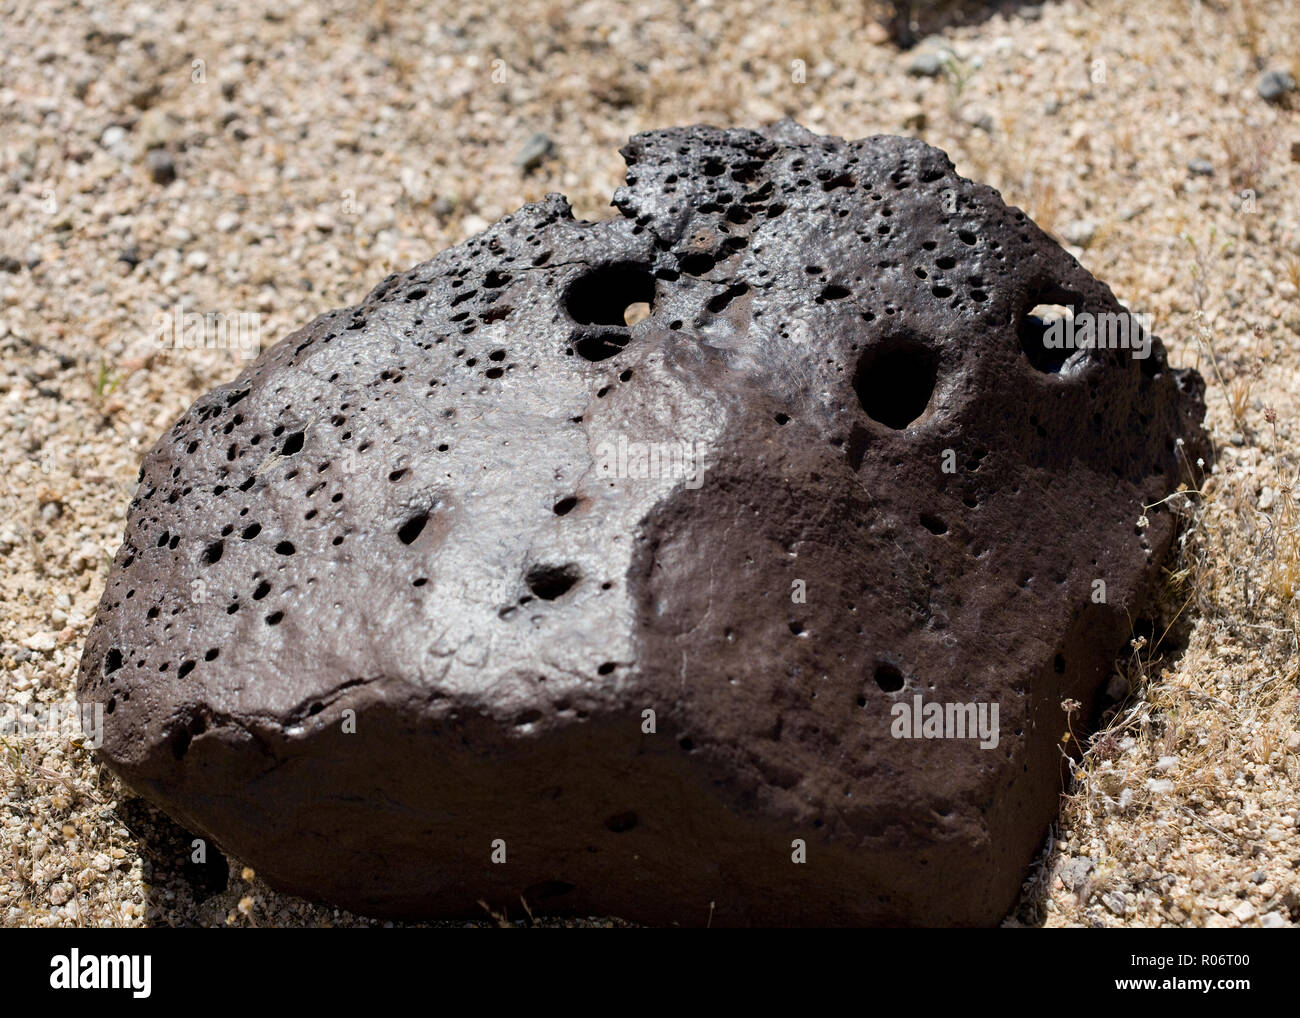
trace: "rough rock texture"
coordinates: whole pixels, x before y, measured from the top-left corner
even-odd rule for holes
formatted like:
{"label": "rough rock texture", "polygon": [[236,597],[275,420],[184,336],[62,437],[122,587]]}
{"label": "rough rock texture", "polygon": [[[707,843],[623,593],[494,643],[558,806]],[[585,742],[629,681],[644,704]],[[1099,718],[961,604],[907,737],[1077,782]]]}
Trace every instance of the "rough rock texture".
{"label": "rough rock texture", "polygon": [[[381,284],[358,307],[327,313],[198,402],[150,453],[81,668],[81,700],[107,703],[105,758],[128,783],[282,888],[365,912],[398,916],[482,915],[477,903],[611,914],[649,922],[989,924],[1002,918],[1058,807],[1064,698],[1092,702],[1173,539],[1176,520],[1152,504],[1172,492],[1204,449],[1200,377],[1168,369],[1158,340],[1145,360],[1121,350],[1050,351],[1036,305],[1119,313],[1113,294],[992,189],[959,178],[941,151],[891,136],[845,144],[785,123],[765,132],[687,128],[639,135],[623,150],[630,168],[613,220],[577,223],[559,195],[522,209],[466,243]],[[892,738],[892,707],[929,701],[998,704],[999,741]],[[646,469],[644,444],[687,442],[703,472]],[[650,316],[625,328],[625,307],[650,302]]]}

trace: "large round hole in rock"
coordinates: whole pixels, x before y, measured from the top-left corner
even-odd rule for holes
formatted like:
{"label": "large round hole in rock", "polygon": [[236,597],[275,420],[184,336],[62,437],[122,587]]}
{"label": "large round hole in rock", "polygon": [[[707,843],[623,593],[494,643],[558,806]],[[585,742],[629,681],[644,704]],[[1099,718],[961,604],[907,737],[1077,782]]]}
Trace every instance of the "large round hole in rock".
{"label": "large round hole in rock", "polygon": [[1074,316],[1066,306],[1044,304],[1035,306],[1020,322],[1017,332],[1021,347],[1033,367],[1040,372],[1052,374],[1059,373],[1072,350],[1056,339]]}
{"label": "large round hole in rock", "polygon": [[872,419],[892,429],[902,430],[919,418],[928,406],[936,383],[936,364],[934,354],[919,342],[910,340],[889,345],[863,355],[854,378],[854,388],[862,407]]}
{"label": "large round hole in rock", "polygon": [[555,600],[565,594],[578,582],[580,575],[578,567],[572,564],[563,565],[538,565],[530,569],[526,577],[526,583],[530,590],[537,598],[548,601]]}
{"label": "large round hole in rock", "polygon": [[1020,346],[1033,367],[1040,372],[1050,374],[1060,373],[1069,357],[1074,353],[1074,338],[1073,321],[1082,297],[1056,286],[1039,287],[1034,295],[1029,309],[1020,316],[1017,325],[1017,334]]}
{"label": "large round hole in rock", "polygon": [[627,326],[628,308],[636,304],[654,305],[655,279],[646,268],[635,264],[614,264],[595,269],[580,277],[570,285],[564,299],[565,308],[574,321],[583,324]]}

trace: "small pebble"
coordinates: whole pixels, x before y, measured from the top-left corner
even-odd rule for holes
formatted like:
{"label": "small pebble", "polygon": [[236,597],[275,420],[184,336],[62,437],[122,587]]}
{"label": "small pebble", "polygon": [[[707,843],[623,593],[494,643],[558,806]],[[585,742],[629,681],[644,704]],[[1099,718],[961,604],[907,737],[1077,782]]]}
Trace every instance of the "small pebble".
{"label": "small pebble", "polygon": [[1091,243],[1097,232],[1099,225],[1096,220],[1088,219],[1080,219],[1069,222],[1062,230],[1061,236],[1070,244],[1078,247],[1085,248]]}
{"label": "small pebble", "polygon": [[1257,84],[1257,90],[1260,97],[1269,103],[1279,103],[1297,88],[1296,82],[1290,73],[1282,70],[1272,69],[1267,71],[1260,75]]}
{"label": "small pebble", "polygon": [[34,651],[49,651],[54,649],[57,641],[55,633],[49,632],[40,632],[26,638],[23,642],[28,649]]}
{"label": "small pebble", "polygon": [[931,78],[939,76],[943,70],[943,59],[940,53],[932,50],[923,50],[914,56],[907,69],[907,75],[915,77],[926,77]]}
{"label": "small pebble", "polygon": [[146,163],[150,176],[155,183],[164,186],[173,182],[176,178],[176,171],[173,159],[164,149],[152,149],[146,157]]}
{"label": "small pebble", "polygon": [[540,167],[543,162],[554,154],[555,148],[553,140],[545,133],[535,133],[527,140],[515,158],[514,164],[521,169],[524,173],[528,173]]}

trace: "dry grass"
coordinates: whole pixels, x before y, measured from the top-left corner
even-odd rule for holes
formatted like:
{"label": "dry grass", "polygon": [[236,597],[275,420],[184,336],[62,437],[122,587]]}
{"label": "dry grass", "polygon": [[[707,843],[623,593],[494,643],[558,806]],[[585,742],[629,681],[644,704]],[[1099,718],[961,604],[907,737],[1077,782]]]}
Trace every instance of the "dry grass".
{"label": "dry grass", "polygon": [[[1211,894],[1239,859],[1258,870],[1251,878],[1264,900],[1257,905],[1241,899],[1237,919],[1266,915],[1290,921],[1300,914],[1294,879],[1297,820],[1293,795],[1300,778],[1300,736],[1297,731],[1300,630],[1300,521],[1296,514],[1297,451],[1283,442],[1277,413],[1269,407],[1249,421],[1231,384],[1224,384],[1222,403],[1238,427],[1271,435],[1267,462],[1258,470],[1223,461],[1208,477],[1198,464],[1188,464],[1187,481],[1165,503],[1183,522],[1176,559],[1168,570],[1154,615],[1163,620],[1152,640],[1136,636],[1128,659],[1116,667],[1128,694],[1088,743],[1073,769],[1072,786],[1063,806],[1062,825],[1072,851],[1048,853],[1028,886],[1020,917],[1043,921],[1047,900],[1054,905],[1053,922],[1103,925],[1138,910],[1141,924],[1219,925],[1226,911]],[[1084,883],[1065,887],[1060,876],[1071,859],[1087,859],[1093,867]],[[1191,638],[1184,653],[1170,645],[1171,633],[1181,629]],[[1271,482],[1261,498],[1254,495],[1261,476]]]}

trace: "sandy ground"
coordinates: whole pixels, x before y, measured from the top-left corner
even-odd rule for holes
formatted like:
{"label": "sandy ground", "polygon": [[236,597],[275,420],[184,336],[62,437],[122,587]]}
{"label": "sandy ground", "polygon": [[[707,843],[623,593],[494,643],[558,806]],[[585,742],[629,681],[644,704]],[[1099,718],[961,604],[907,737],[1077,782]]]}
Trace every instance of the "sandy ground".
{"label": "sandy ground", "polygon": [[167,349],[155,331],[160,310],[259,315],[263,348],[323,311],[356,302],[387,273],[418,263],[551,190],[567,193],[579,217],[602,218],[623,171],[617,148],[636,130],[696,122],[750,126],[792,115],[814,131],[842,135],[912,133],[948,151],[964,175],[990,183],[1056,235],[1134,310],[1150,313],[1176,364],[1197,366],[1206,377],[1219,469],[1204,486],[1190,464],[1187,493],[1170,493],[1189,525],[1164,593],[1111,684],[1123,701],[1096,737],[1084,735],[1085,711],[1062,707],[1062,749],[1082,753],[1060,823],[1006,925],[1294,925],[1300,920],[1297,653],[1300,544],[1294,500],[1300,384],[1300,92],[1270,103],[1256,89],[1264,69],[1300,74],[1300,8],[1289,0],[1051,2],[957,20],[927,13],[924,28],[942,35],[902,52],[881,31],[871,4],[772,2],[508,3],[264,3],[257,0],[168,4],[0,2],[0,604],[0,716],[59,720],[59,727],[6,734],[0,744],[0,925],[371,925],[370,920],[273,893],[236,860],[190,861],[190,836],[143,805],[101,768],[69,722],[76,667],[144,452],[198,395],[241,370],[239,351]]}

